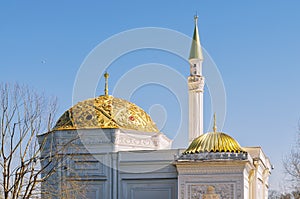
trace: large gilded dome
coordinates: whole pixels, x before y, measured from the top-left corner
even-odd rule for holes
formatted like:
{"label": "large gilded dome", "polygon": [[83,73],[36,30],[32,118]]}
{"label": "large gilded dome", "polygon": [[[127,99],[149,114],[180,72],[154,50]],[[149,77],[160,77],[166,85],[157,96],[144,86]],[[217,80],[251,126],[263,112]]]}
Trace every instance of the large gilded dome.
{"label": "large gilded dome", "polygon": [[241,147],[237,141],[233,138],[226,134],[221,132],[211,132],[204,134],[194,139],[188,148],[183,154],[190,154],[208,152],[226,152],[241,153],[245,153],[245,152]]}
{"label": "large gilded dome", "polygon": [[124,129],[135,130],[143,132],[159,132],[159,131],[149,115],[142,109],[136,105],[127,101],[123,99],[115,98],[109,95],[103,95],[98,97],[86,100],[78,103],[68,110],[60,117],[55,126],[52,130],[67,130],[82,129],[111,128],[117,128]]}

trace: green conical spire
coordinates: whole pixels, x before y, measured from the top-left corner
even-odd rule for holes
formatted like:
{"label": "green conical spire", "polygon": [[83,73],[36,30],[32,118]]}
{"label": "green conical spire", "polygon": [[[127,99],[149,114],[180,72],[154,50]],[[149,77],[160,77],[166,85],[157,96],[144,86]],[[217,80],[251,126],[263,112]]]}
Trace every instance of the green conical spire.
{"label": "green conical spire", "polygon": [[193,35],[193,39],[190,51],[190,54],[189,59],[198,59],[203,60],[202,50],[201,47],[199,35],[197,23],[198,19],[198,17],[196,14],[194,18],[195,22],[195,26]]}

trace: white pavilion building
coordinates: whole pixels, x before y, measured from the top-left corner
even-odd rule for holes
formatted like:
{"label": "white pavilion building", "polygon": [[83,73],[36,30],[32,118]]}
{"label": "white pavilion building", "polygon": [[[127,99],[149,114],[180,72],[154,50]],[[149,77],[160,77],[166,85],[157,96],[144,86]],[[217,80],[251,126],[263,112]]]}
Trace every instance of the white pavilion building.
{"label": "white pavilion building", "polygon": [[147,113],[136,105],[123,99],[116,98],[108,94],[108,73],[105,74],[106,82],[104,95],[80,102],[68,110],[60,117],[52,131],[39,136],[39,143],[45,147],[41,155],[43,165],[49,164],[48,169],[42,172],[43,177],[51,170],[56,170],[42,185],[42,198],[77,198],[100,199],[218,199],[268,199],[268,182],[271,166],[269,160],[260,147],[241,147],[235,139],[224,133],[218,131],[215,124],[212,132],[203,133],[203,97],[205,80],[202,74],[202,66],[203,58],[197,24],[197,17],[195,17],[195,25],[189,60],[190,64],[190,74],[188,78],[189,114],[189,145],[184,149],[171,149],[172,141],[157,129],[155,124]]}

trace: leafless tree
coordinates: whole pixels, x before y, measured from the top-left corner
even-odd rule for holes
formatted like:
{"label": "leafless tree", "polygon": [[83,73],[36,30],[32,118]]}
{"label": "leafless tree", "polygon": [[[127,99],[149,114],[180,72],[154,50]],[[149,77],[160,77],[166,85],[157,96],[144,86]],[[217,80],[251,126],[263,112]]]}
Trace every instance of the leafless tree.
{"label": "leafless tree", "polygon": [[278,191],[274,190],[269,190],[268,199],[282,199],[280,197],[280,193]]}
{"label": "leafless tree", "polygon": [[26,198],[31,198],[38,194],[37,190],[41,181],[40,174],[48,165],[41,166],[39,158],[39,154],[43,146],[39,145],[36,138],[37,134],[50,130],[56,110],[56,100],[48,100],[42,95],[37,94],[37,93],[25,86],[5,84],[1,83],[0,86],[0,165],[1,174],[0,179],[1,198],[7,199]]}
{"label": "leafless tree", "polygon": [[270,190],[269,193],[269,197],[267,198],[272,199],[300,199],[300,193],[297,191],[293,191],[290,193],[281,193],[277,191],[273,190]]}
{"label": "leafless tree", "polygon": [[[50,169],[54,168],[56,172],[52,172],[44,171],[41,176],[48,175],[44,180],[41,187],[41,195],[43,199],[51,199],[55,198],[64,199],[85,199],[87,192],[86,175],[77,171],[73,164],[70,166],[70,162],[77,160],[76,155],[72,154],[80,150],[77,142],[72,142],[80,139],[77,135],[68,139],[67,144],[61,144],[56,143],[54,147],[55,155],[44,156],[46,151],[42,151],[43,155],[41,157],[42,165],[47,164],[54,164],[54,167],[50,166]],[[52,137],[48,135],[45,140],[48,144],[52,142]],[[45,144],[45,148],[49,149],[49,145]],[[84,161],[84,157],[79,160]],[[67,152],[71,149],[72,153]],[[63,147],[63,150],[58,148]]]}
{"label": "leafless tree", "polygon": [[40,158],[40,154],[43,149],[44,145],[37,142],[37,135],[41,133],[50,131],[54,121],[54,117],[56,110],[56,100],[48,100],[42,95],[37,94],[37,93],[25,86],[4,84],[0,84],[0,169],[1,173],[0,178],[0,198],[8,199],[27,198],[32,198],[37,197],[40,192],[41,183],[43,182],[56,171],[57,167],[57,151],[49,154],[45,165],[40,163],[45,160]]}
{"label": "leafless tree", "polygon": [[64,199],[85,199],[86,197],[87,192],[86,191],[86,186],[84,182],[85,181],[78,181],[74,180],[62,179],[61,182],[60,189],[62,190],[58,191],[56,187],[51,184],[47,184],[47,182],[45,182],[47,186],[47,188],[43,194],[42,193],[42,198],[45,199],[51,199],[55,198]]}
{"label": "leafless tree", "polygon": [[[51,182],[55,184],[58,171],[62,169],[66,169],[64,161],[71,157],[66,152],[70,146],[74,149],[77,147],[73,142],[77,140],[79,136],[75,136],[64,144],[57,147],[55,143],[50,140],[54,137],[48,136],[39,136],[42,135],[48,135],[55,121],[55,116],[57,104],[55,99],[48,99],[43,95],[38,94],[33,90],[18,84],[13,85],[0,83],[0,177],[0,199],[17,199],[40,198],[42,193],[44,198],[85,198],[84,185],[78,176],[76,180],[68,179],[62,180],[58,191],[56,186],[51,191],[51,186],[47,184],[50,178],[55,179]],[[47,186],[47,190],[42,188]],[[75,177],[76,171],[73,171]]]}
{"label": "leafless tree", "polygon": [[287,175],[289,180],[291,181],[292,189],[294,190],[292,196],[293,194],[294,198],[300,198],[300,154],[300,123],[299,125],[299,130],[297,134],[297,138],[295,143],[290,152],[284,159],[284,165],[285,171]]}

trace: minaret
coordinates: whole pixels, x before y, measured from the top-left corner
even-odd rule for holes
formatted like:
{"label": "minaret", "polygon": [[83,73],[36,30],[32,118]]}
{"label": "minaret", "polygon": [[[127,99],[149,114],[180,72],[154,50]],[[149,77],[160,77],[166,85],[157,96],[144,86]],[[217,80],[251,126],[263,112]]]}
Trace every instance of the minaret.
{"label": "minaret", "polygon": [[202,68],[203,56],[200,41],[197,23],[198,19],[198,15],[194,17],[195,22],[195,26],[193,35],[193,39],[191,47],[189,59],[190,67],[190,75],[188,78],[189,105],[189,144],[197,137],[203,134],[203,100],[204,82],[204,78],[202,75]]}

